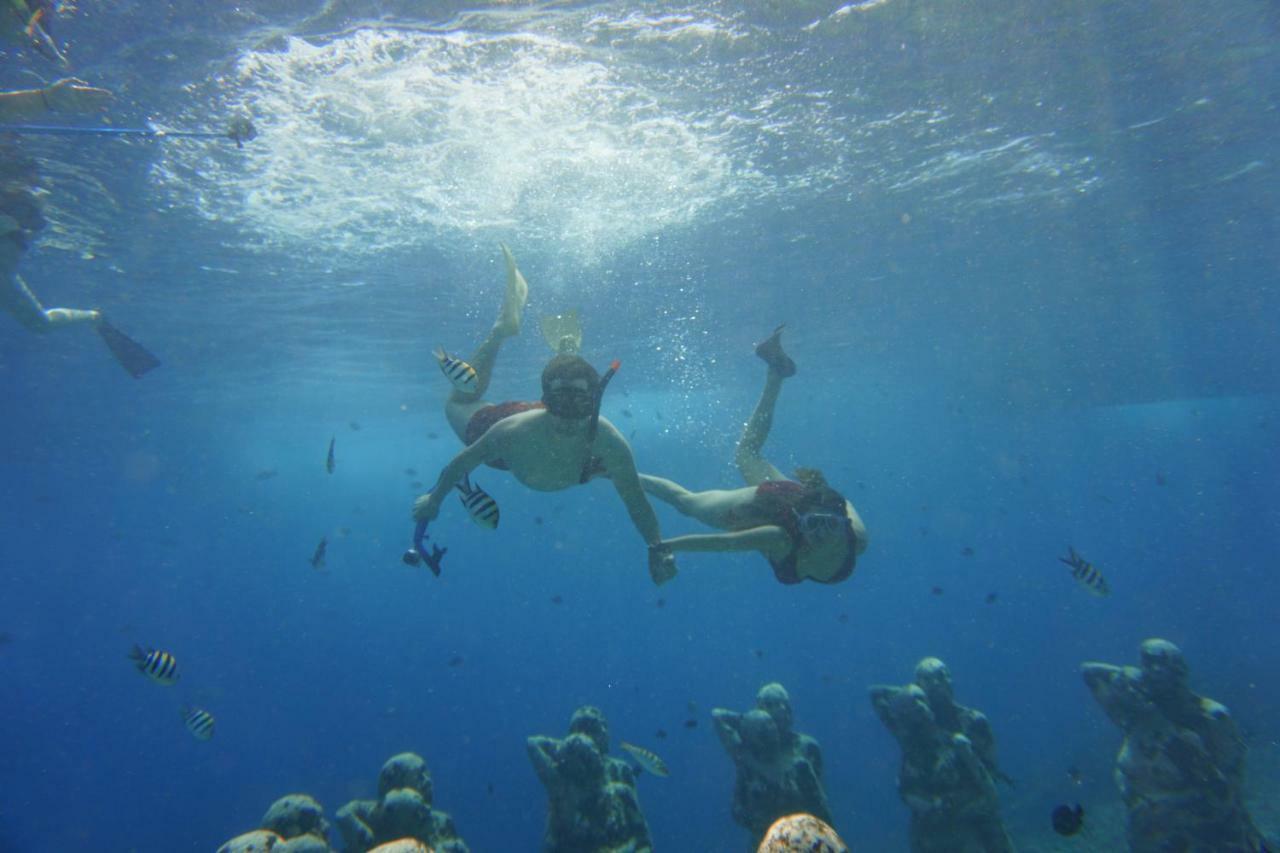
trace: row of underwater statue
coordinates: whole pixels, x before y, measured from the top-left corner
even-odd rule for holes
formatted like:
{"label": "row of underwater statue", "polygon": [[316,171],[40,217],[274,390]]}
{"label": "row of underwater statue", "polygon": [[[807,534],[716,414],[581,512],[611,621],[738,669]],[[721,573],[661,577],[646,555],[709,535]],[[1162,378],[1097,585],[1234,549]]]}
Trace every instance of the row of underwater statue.
{"label": "row of underwater statue", "polygon": [[[1271,849],[1246,810],[1243,794],[1245,746],[1226,707],[1189,689],[1189,669],[1180,650],[1167,640],[1149,639],[1142,644],[1138,666],[1083,663],[1084,684],[1125,737],[1115,764],[1115,778],[1128,813],[1127,846],[1136,853],[1263,853]],[[931,656],[918,662],[912,682],[901,686],[875,685],[869,690],[872,707],[902,749],[897,789],[910,814],[909,843],[911,853],[1012,853],[1015,848],[1000,815],[997,781],[1008,781],[997,765],[995,737],[986,715],[955,700],[950,671],[942,661]],[[716,731],[736,770],[731,816],[746,829],[757,852],[848,853],[836,832],[824,788],[821,748],[813,737],[794,730],[791,700],[782,684],[770,683],[758,690],[754,707],[742,713],[720,708],[711,711]],[[637,770],[625,760],[610,755],[609,725],[601,710],[587,705],[573,713],[566,737],[532,736],[527,741],[528,756],[548,795],[548,814],[542,849],[548,853],[646,853],[654,849],[636,788]],[[348,853],[467,853],[450,817],[432,807],[432,781],[423,758],[406,752],[387,761],[380,774],[377,800],[353,800],[336,813],[338,829]],[[226,842],[217,853],[329,853],[328,823],[318,802],[295,793],[276,802],[262,819],[262,828]]]}

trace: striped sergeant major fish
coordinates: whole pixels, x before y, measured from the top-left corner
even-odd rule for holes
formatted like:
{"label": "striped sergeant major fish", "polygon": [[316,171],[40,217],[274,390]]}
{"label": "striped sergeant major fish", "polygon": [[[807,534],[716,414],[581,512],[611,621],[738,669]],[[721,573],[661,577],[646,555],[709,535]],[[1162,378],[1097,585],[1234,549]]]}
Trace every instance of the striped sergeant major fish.
{"label": "striped sergeant major fish", "polygon": [[479,486],[471,483],[468,475],[464,475],[462,481],[454,485],[460,493],[460,499],[463,505],[467,510],[472,521],[482,528],[492,530],[498,528],[500,513],[499,508],[495,500]]}
{"label": "striped sergeant major fish", "polygon": [[193,707],[185,707],[181,710],[185,726],[192,736],[201,741],[207,741],[212,738],[216,722],[214,716],[206,710]]}
{"label": "striped sergeant major fish", "polygon": [[441,370],[457,390],[467,393],[474,392],[479,384],[475,369],[465,361],[453,357],[441,348],[437,348],[433,353],[439,364]]}
{"label": "striped sergeant major fish", "polygon": [[144,649],[135,645],[129,656],[134,663],[137,669],[159,684],[168,686],[174,684],[179,678],[176,659],[171,653],[157,649]]}
{"label": "striped sergeant major fish", "polygon": [[670,774],[663,760],[653,752],[645,748],[621,741],[620,745],[642,769],[658,777],[666,777]]}
{"label": "striped sergeant major fish", "polygon": [[1099,597],[1104,597],[1110,594],[1110,589],[1106,580],[1094,566],[1079,555],[1072,546],[1069,546],[1069,552],[1067,557],[1060,557],[1059,561],[1070,567],[1072,576],[1093,595]]}

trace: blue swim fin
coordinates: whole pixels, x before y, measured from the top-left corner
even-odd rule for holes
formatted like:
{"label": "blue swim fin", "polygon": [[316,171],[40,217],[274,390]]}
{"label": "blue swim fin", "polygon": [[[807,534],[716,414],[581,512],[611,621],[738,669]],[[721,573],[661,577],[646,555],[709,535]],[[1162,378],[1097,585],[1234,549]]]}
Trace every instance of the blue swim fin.
{"label": "blue swim fin", "polygon": [[133,378],[139,378],[162,363],[151,352],[103,319],[96,324],[96,329],[114,358]]}

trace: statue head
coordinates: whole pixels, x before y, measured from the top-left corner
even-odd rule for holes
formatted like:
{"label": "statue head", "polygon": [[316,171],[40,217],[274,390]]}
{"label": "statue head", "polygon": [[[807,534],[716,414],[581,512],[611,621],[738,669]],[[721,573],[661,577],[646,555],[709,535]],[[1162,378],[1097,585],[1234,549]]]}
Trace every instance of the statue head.
{"label": "statue head", "polygon": [[793,716],[788,693],[781,684],[775,682],[764,685],[757,693],[756,702],[757,709],[765,712],[772,718],[780,733],[790,733]]}
{"label": "statue head", "polygon": [[582,734],[589,738],[602,754],[607,754],[609,749],[609,734],[607,720],[599,709],[593,706],[583,706],[575,711],[570,721],[569,730],[571,734]]}
{"label": "statue head", "polygon": [[931,704],[943,703],[948,704],[953,704],[953,691],[951,677],[949,670],[945,663],[936,657],[926,657],[919,662],[915,668],[914,681],[926,694]]}
{"label": "statue head", "polygon": [[904,736],[927,735],[927,740],[932,741],[935,727],[935,718],[924,690],[916,684],[910,684],[903,688],[893,696],[890,708],[890,713],[895,723]]}
{"label": "statue head", "polygon": [[1150,693],[1156,695],[1165,694],[1184,689],[1189,674],[1189,670],[1181,651],[1175,644],[1162,639],[1154,638],[1143,641],[1140,651],[1140,663],[1143,687]]}

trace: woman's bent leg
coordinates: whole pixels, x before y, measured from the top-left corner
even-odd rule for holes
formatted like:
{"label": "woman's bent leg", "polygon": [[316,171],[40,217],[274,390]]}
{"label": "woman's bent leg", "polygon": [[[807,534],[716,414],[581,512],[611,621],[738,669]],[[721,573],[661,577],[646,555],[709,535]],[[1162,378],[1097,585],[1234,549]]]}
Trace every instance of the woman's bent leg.
{"label": "woman's bent leg", "polygon": [[724,530],[731,529],[733,513],[754,496],[754,488],[692,492],[673,481],[641,473],[640,478],[642,488],[647,494],[670,505],[682,514],[709,526]]}

